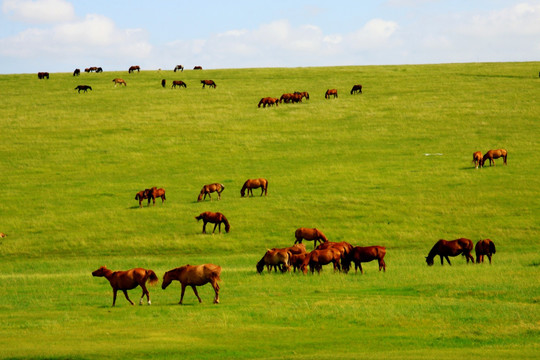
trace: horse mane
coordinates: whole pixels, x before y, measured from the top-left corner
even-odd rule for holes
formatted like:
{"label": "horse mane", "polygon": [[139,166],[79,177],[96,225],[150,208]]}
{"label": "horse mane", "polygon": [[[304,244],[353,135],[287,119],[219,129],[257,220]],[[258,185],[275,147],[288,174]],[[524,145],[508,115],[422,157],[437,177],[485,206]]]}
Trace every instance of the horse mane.
{"label": "horse mane", "polygon": [[227,219],[223,214],[221,214],[222,216],[222,223],[223,221],[225,225],[225,229],[227,233],[230,231],[230,224]]}

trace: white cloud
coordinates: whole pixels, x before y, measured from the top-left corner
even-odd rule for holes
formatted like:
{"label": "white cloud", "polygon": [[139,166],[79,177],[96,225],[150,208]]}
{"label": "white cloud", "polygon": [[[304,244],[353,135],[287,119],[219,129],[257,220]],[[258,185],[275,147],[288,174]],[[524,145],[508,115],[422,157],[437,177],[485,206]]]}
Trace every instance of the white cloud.
{"label": "white cloud", "polygon": [[399,27],[397,23],[392,21],[387,21],[380,19],[373,19],[368,22],[359,30],[349,35],[347,40],[354,49],[367,49],[383,48],[389,45],[390,38],[395,34]]}
{"label": "white cloud", "polygon": [[72,4],[63,0],[4,0],[2,7],[3,12],[12,16],[12,18],[18,21],[36,24],[41,23],[56,23],[70,21],[75,18],[75,12]]}

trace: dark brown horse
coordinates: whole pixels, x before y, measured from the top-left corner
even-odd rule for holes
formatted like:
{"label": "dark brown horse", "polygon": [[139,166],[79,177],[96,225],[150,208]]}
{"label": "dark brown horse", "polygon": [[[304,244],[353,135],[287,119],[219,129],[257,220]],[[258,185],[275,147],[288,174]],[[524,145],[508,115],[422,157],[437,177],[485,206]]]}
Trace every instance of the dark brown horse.
{"label": "dark brown horse", "polygon": [[366,247],[354,247],[350,253],[342,261],[342,265],[345,272],[348,272],[350,268],[350,263],[354,261],[355,267],[355,274],[359,268],[363,275],[363,270],[361,264],[363,262],[369,262],[374,260],[378,260],[379,267],[379,271],[383,270],[384,272],[386,269],[386,265],[384,261],[384,257],[386,253],[386,248],[381,246],[370,246]]}
{"label": "dark brown horse", "polygon": [[116,78],[111,81],[114,82],[115,86],[115,88],[118,84],[122,85],[127,86],[126,82],[122,79],[120,78]]}
{"label": "dark brown horse", "polygon": [[139,201],[139,207],[142,208],[142,201],[145,199],[147,199],[146,191],[150,190],[148,189],[146,189],[138,192],[135,197],[136,198],[134,199]]}
{"label": "dark brown horse", "polygon": [[217,84],[212,80],[201,80],[202,86],[202,88],[206,88],[204,87],[207,86],[215,88],[217,87]]}
{"label": "dark brown horse", "polygon": [[80,74],[80,68],[79,70],[78,68],[74,70],[73,75],[74,76],[79,76]]}
{"label": "dark brown horse", "polygon": [[95,67],[90,67],[85,69],[85,72],[89,73],[92,72],[97,72],[98,68],[99,67],[97,67],[93,66]]}
{"label": "dark brown horse", "polygon": [[202,66],[196,66],[192,69],[195,70],[202,70],[203,69]]}
{"label": "dark brown horse", "polygon": [[174,67],[174,72],[178,71],[179,70],[183,72],[184,68],[182,65],[176,65],[175,69]]}
{"label": "dark brown horse", "polygon": [[161,81],[161,85],[164,89],[166,86],[166,79],[162,79]]}
{"label": "dark brown horse", "polygon": [[219,304],[219,286],[218,281],[220,281],[221,267],[213,264],[206,264],[194,266],[188,264],[166,272],[163,277],[162,289],[165,290],[170,283],[174,280],[180,281],[182,287],[181,294],[181,298],[179,304],[182,304],[186,286],[191,286],[200,303],[203,302],[202,301],[197,292],[196,286],[201,286],[210,283],[215,291],[214,304]]}
{"label": "dark brown horse", "polygon": [[477,151],[473,153],[473,161],[472,161],[475,166],[475,167],[477,170],[479,166],[482,167],[483,165],[483,157],[481,152],[479,151]]}
{"label": "dark brown horse", "polygon": [[94,71],[97,73],[102,73],[103,71],[102,67],[96,67],[98,68]]}
{"label": "dark brown horse", "polygon": [[496,150],[489,150],[483,157],[482,162],[482,166],[484,166],[486,159],[489,159],[489,164],[495,166],[495,162],[494,159],[497,159],[501,157],[503,158],[503,164],[507,166],[507,151],[504,149],[498,149]]}
{"label": "dark brown horse", "polygon": [[492,240],[489,239],[485,239],[483,240],[478,241],[475,247],[476,257],[476,263],[483,263],[484,261],[484,254],[488,257],[490,265],[492,262],[492,255],[496,253],[496,250],[495,245]]}
{"label": "dark brown horse", "polygon": [[122,290],[127,300],[133,305],[133,302],[129,299],[127,291],[135,288],[140,285],[143,291],[139,304],[141,305],[145,294],[146,295],[148,305],[151,304],[149,293],[146,287],[146,282],[149,280],[150,285],[154,285],[158,280],[158,278],[153,270],[148,270],[141,268],[137,268],[126,271],[113,271],[103,266],[93,272],[92,275],[96,277],[104,277],[108,279],[113,290],[113,302],[112,306],[115,306],[116,299],[118,290]]}
{"label": "dark brown horse", "polygon": [[91,86],[85,85],[79,85],[74,89],[79,91],[78,92],[79,94],[81,90],[85,92],[87,92],[87,90],[92,90]]}
{"label": "dark brown horse", "polygon": [[49,73],[47,72],[38,72],[38,79],[49,79]]}
{"label": "dark brown horse", "polygon": [[140,66],[136,65],[138,66],[130,66],[129,70],[128,68],[128,73],[132,73],[132,72],[136,71],[140,72]]}
{"label": "dark brown horse", "polygon": [[328,89],[325,94],[325,99],[329,99],[331,95],[332,96],[335,98],[339,96],[338,95],[337,89]]}
{"label": "dark brown horse", "polygon": [[181,80],[174,80],[172,84],[172,87],[171,88],[182,87],[187,88],[187,85]]}
{"label": "dark brown horse", "polygon": [[162,200],[162,205],[166,199],[165,193],[165,189],[161,188],[157,189],[157,187],[153,187],[145,190],[145,196],[148,200],[148,206],[149,206],[151,199],[153,202],[153,206],[155,206],[155,199],[157,198],[161,198]]}
{"label": "dark brown horse", "polygon": [[298,228],[295,232],[295,236],[296,240],[294,244],[301,243],[303,239],[307,240],[314,241],[314,249],[317,245],[317,242],[321,243],[321,244],[328,241],[328,239],[321,231],[316,228]]}
{"label": "dark brown horse", "polygon": [[257,271],[260,275],[264,269],[265,265],[270,273],[272,266],[276,272],[278,267],[280,268],[281,272],[285,272],[290,270],[290,258],[292,254],[286,249],[269,249],[265,254],[256,266]]}
{"label": "dark brown horse", "polygon": [[258,105],[259,109],[260,108],[262,103],[263,107],[263,108],[267,106],[272,106],[275,104],[277,107],[279,103],[279,99],[270,97],[264,97],[266,98],[261,98],[261,99]]}
{"label": "dark brown horse", "polygon": [[266,179],[262,178],[257,178],[259,179],[248,179],[244,184],[240,192],[242,197],[244,197],[246,193],[246,188],[248,197],[249,195],[253,196],[253,189],[261,187],[261,196],[262,196],[264,192],[265,197],[267,194],[268,181]]}
{"label": "dark brown horse", "polygon": [[473,250],[473,244],[471,240],[465,238],[461,238],[451,241],[447,241],[442,239],[437,242],[430,251],[427,257],[426,256],[426,261],[429,266],[433,265],[435,256],[439,255],[441,260],[441,265],[443,265],[445,257],[450,266],[449,256],[455,257],[461,254],[466,257],[468,264],[470,259],[474,264],[474,259],[470,252]]}
{"label": "dark brown horse", "polygon": [[201,190],[199,195],[197,201],[200,201],[205,200],[207,195],[208,195],[210,199],[211,201],[211,193],[213,192],[217,192],[218,194],[218,200],[222,199],[221,198],[221,193],[225,188],[226,187],[222,184],[218,183],[214,183],[212,184],[204,185]]}
{"label": "dark brown horse", "polygon": [[353,86],[350,93],[351,95],[357,93],[363,94],[362,93],[362,85],[358,84],[357,84]]}
{"label": "dark brown horse", "polygon": [[222,213],[218,212],[211,212],[207,211],[202,213],[194,218],[198,221],[203,219],[203,226],[202,233],[206,233],[206,224],[209,222],[215,224],[213,231],[214,234],[216,227],[220,226],[219,227],[219,233],[221,233],[221,223],[225,223],[225,231],[228,233],[230,230],[230,224],[227,219]]}
{"label": "dark brown horse", "polygon": [[306,256],[300,268],[300,269],[305,275],[308,270],[308,266],[312,273],[316,270],[320,273],[322,266],[333,262],[334,270],[341,270],[340,259],[341,261],[341,254],[339,250],[332,248],[327,249],[319,250],[314,250],[308,254]]}

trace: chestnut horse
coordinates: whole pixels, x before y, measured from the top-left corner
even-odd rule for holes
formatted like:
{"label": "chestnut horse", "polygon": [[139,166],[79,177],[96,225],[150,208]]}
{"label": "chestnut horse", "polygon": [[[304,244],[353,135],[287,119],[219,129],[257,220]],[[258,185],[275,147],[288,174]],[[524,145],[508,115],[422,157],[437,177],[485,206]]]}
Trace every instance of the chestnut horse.
{"label": "chestnut horse", "polygon": [[295,236],[296,240],[294,244],[301,243],[303,239],[312,241],[313,239],[314,243],[314,249],[317,245],[317,242],[321,243],[321,244],[328,241],[328,239],[321,231],[316,228],[298,228],[295,232]]}
{"label": "chestnut horse", "polygon": [[363,275],[363,270],[361,264],[363,262],[369,262],[374,260],[378,260],[379,267],[379,271],[383,270],[384,272],[386,269],[386,265],[384,261],[384,257],[386,253],[386,248],[381,246],[376,246],[360,247],[358,246],[353,248],[351,252],[345,258],[342,262],[342,265],[345,272],[349,272],[351,260],[355,265],[355,274],[359,268]]}
{"label": "chestnut horse", "polygon": [[349,243],[344,241],[342,242],[334,242],[328,241],[322,243],[316,247],[316,250],[321,250],[329,248],[334,248],[340,251],[342,258],[343,259],[347,257],[353,249],[353,246]]}
{"label": "chestnut horse", "polygon": [[362,94],[362,85],[358,84],[357,84],[353,86],[350,93],[351,95],[358,92],[358,93]]}
{"label": "chestnut horse", "polygon": [[501,157],[503,158],[503,164],[507,166],[507,151],[504,149],[498,149],[496,150],[489,150],[483,157],[482,162],[482,166],[484,166],[486,159],[489,159],[489,164],[495,166],[495,162],[494,159],[497,159]]}
{"label": "chestnut horse", "polygon": [[111,81],[114,82],[115,86],[115,88],[118,84],[122,85],[127,86],[126,82],[122,79],[120,78],[116,78]]}
{"label": "chestnut horse", "polygon": [[182,65],[176,65],[175,69],[174,67],[174,71],[175,73],[178,69],[179,70],[183,72],[184,68]]}
{"label": "chestnut horse", "polygon": [[263,107],[263,108],[267,106],[272,106],[275,104],[277,107],[279,103],[279,99],[270,97],[264,97],[266,98],[261,98],[261,99],[258,105],[259,109],[260,108],[262,103]]}
{"label": "chestnut horse", "polygon": [[218,281],[220,281],[221,267],[213,264],[206,264],[195,266],[188,264],[166,272],[163,277],[162,289],[165,290],[170,283],[174,280],[180,281],[182,287],[181,294],[181,298],[179,304],[182,304],[185,291],[185,288],[190,285],[201,304],[202,301],[197,292],[196,286],[201,286],[210,283],[215,291],[214,304],[219,304],[219,286]]}
{"label": "chestnut horse", "polygon": [[78,92],[79,94],[81,90],[85,92],[87,92],[87,90],[92,90],[91,86],[85,85],[79,85],[73,90],[78,90]]}
{"label": "chestnut horse", "polygon": [[290,258],[290,264],[293,268],[293,270],[295,273],[298,268],[300,272],[300,269],[305,259],[309,254],[307,253],[303,253],[299,254],[292,254]]}
{"label": "chestnut horse", "polygon": [[241,193],[241,197],[244,197],[246,193],[246,188],[247,190],[247,195],[251,194],[252,197],[253,195],[253,189],[261,187],[261,196],[262,196],[264,192],[265,197],[267,194],[268,181],[266,179],[262,178],[257,178],[259,179],[248,179],[244,184],[240,192]]}
{"label": "chestnut horse", "polygon": [[479,166],[482,167],[483,163],[483,157],[481,152],[479,151],[477,151],[473,153],[473,161],[472,161],[475,166],[475,167],[477,170]]}
{"label": "chestnut horse", "polygon": [[334,270],[341,270],[340,259],[341,259],[341,255],[340,251],[334,248],[327,248],[329,249],[318,250],[314,250],[307,254],[300,268],[300,269],[305,275],[308,270],[308,265],[313,274],[315,269],[319,274],[323,265],[326,265],[333,262]]}
{"label": "chestnut horse", "polygon": [[145,189],[145,196],[148,200],[148,206],[149,206],[151,199],[153,202],[153,206],[155,206],[155,199],[157,198],[161,198],[162,200],[162,205],[166,199],[165,193],[165,189],[161,188],[157,189],[156,187],[153,187],[149,189]]}
{"label": "chestnut horse", "polygon": [[170,88],[176,88],[176,86],[181,87],[187,88],[187,85],[181,80],[174,80],[172,84],[172,87]]}
{"label": "chestnut horse", "polygon": [[132,73],[132,72],[136,71],[140,72],[140,66],[132,66],[128,69],[128,73]]}
{"label": "chestnut horse", "polygon": [[217,84],[212,80],[201,80],[202,85],[203,84],[202,88],[206,88],[204,87],[207,86],[215,88],[217,87]]}
{"label": "chestnut horse", "polygon": [[300,95],[302,99],[303,98],[306,98],[306,100],[309,100],[309,93],[307,92],[295,92],[294,94]]}
{"label": "chestnut horse", "polygon": [[208,195],[211,201],[211,193],[213,192],[217,192],[218,194],[218,200],[222,199],[221,198],[221,193],[225,188],[226,187],[222,184],[218,183],[214,183],[212,184],[204,185],[201,190],[199,195],[197,201],[205,200],[207,195]]}
{"label": "chestnut horse", "polygon": [[166,79],[162,79],[161,81],[161,85],[164,89],[166,86]]}
{"label": "chestnut horse", "polygon": [[221,233],[221,223],[225,223],[225,231],[228,233],[230,230],[230,224],[227,219],[222,213],[218,212],[211,212],[207,211],[202,213],[194,218],[198,221],[202,219],[204,223],[203,226],[202,233],[206,233],[205,227],[208,222],[216,224],[215,225],[213,230],[213,234],[219,225],[219,233]]}
{"label": "chestnut horse", "polygon": [[[293,244],[295,245],[289,247],[283,248],[275,248],[271,249],[272,251],[277,250],[288,252],[290,253],[290,265],[293,265],[293,256],[297,264],[296,268],[299,268],[304,258],[306,253],[306,249],[304,244]],[[276,265],[274,265],[275,269]]]}
{"label": "chestnut horse", "polygon": [[264,269],[264,266],[266,266],[268,272],[271,272],[271,267],[274,267],[274,271],[277,271],[278,266],[282,272],[290,271],[290,258],[292,254],[286,249],[269,249],[258,263],[257,262],[256,268],[258,273],[261,274]]}
{"label": "chestnut horse", "polygon": [[496,253],[496,250],[495,245],[492,240],[488,239],[486,239],[478,241],[475,247],[476,257],[476,263],[483,263],[484,261],[484,254],[488,257],[490,265],[491,263],[492,255]]}
{"label": "chestnut horse", "polygon": [[439,255],[441,260],[441,265],[445,264],[444,263],[444,259],[445,257],[449,265],[451,265],[448,257],[450,256],[454,257],[461,254],[466,257],[468,264],[470,259],[474,264],[474,259],[470,252],[473,250],[473,244],[471,240],[464,238],[454,240],[450,241],[443,240],[445,239],[440,239],[433,247],[426,258],[426,261],[429,266],[433,265],[435,256]]}
{"label": "chestnut horse", "polygon": [[337,89],[328,89],[325,94],[325,99],[329,99],[331,95],[332,96],[335,98],[338,97]]}
{"label": "chestnut horse", "polygon": [[139,207],[142,208],[142,202],[143,200],[149,198],[147,197],[147,193],[146,191],[150,189],[146,189],[138,192],[135,197],[136,198],[134,199],[139,201]]}
{"label": "chestnut horse", "polygon": [[141,286],[143,292],[139,303],[141,306],[145,294],[147,297],[147,301],[148,305],[151,305],[149,293],[146,287],[146,282],[149,280],[150,285],[154,285],[158,280],[158,278],[153,270],[149,270],[141,268],[137,268],[125,271],[116,271],[114,272],[102,265],[100,268],[92,272],[92,275],[96,277],[104,277],[108,279],[113,290],[113,302],[112,306],[115,306],[116,299],[118,290],[122,290],[127,300],[133,305],[133,303],[128,296],[127,290],[135,289],[137,286]]}

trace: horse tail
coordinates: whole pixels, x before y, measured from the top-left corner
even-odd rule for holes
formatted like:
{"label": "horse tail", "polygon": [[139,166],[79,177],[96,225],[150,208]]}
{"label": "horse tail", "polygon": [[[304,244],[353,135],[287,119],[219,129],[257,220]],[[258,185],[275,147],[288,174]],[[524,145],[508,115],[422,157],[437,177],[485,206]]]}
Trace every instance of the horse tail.
{"label": "horse tail", "polygon": [[490,240],[489,243],[489,249],[491,253],[495,254],[496,252],[496,250],[494,242]]}
{"label": "horse tail", "polygon": [[219,281],[221,281],[220,275],[221,273],[221,267],[219,266],[214,267],[216,268],[211,269],[211,271],[209,277],[212,282],[216,284],[216,289],[218,292],[220,288],[218,282]]}
{"label": "horse tail", "polygon": [[139,200],[139,194],[137,193],[135,197],[135,200]]}
{"label": "horse tail", "polygon": [[221,186],[221,190],[222,192],[225,188],[224,184],[219,184]]}
{"label": "horse tail", "polygon": [[222,221],[225,225],[225,231],[228,233],[230,230],[230,224],[225,216],[222,213]]}
{"label": "horse tail", "polygon": [[158,282],[158,278],[154,271],[152,270],[146,270],[147,281],[148,279],[151,286],[157,283]]}

